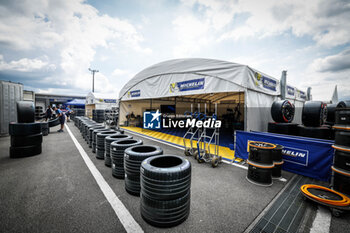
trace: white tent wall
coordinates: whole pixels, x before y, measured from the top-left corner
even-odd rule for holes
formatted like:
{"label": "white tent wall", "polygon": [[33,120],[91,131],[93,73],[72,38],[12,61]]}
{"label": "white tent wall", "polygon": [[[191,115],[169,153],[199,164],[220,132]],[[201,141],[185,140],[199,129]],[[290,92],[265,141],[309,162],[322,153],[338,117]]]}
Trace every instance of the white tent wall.
{"label": "white tent wall", "polygon": [[246,111],[245,112],[245,131],[267,131],[268,122],[272,121],[271,112],[271,107],[273,102],[278,99],[278,97],[265,94],[250,90],[247,90],[245,94],[246,105],[245,106]]}
{"label": "white tent wall", "polygon": [[114,107],[118,107],[118,100],[116,96],[116,95],[100,93],[97,93],[89,92],[86,98],[86,105],[91,105],[95,104],[95,109],[105,109]]}

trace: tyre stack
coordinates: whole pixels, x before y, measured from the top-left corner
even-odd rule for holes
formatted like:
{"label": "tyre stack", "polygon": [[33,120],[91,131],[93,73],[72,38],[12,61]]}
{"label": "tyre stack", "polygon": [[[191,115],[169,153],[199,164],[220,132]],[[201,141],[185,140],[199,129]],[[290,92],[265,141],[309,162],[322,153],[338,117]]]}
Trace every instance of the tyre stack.
{"label": "tyre stack", "polygon": [[70,115],[72,120],[74,120],[76,117],[85,116],[85,109],[72,109],[73,111],[74,112]]}
{"label": "tyre stack", "polygon": [[332,148],[335,148],[334,159],[334,163],[332,167],[333,173],[333,189],[350,196],[350,108],[337,108],[335,116],[336,119],[335,124],[333,127],[335,130],[335,143]]}
{"label": "tyre stack", "polygon": [[[247,162],[248,164],[248,169],[247,180],[252,183],[257,185],[264,186],[271,186],[273,182],[272,179],[272,171],[275,166],[274,161],[273,152],[276,148],[276,145],[270,143],[262,142],[255,142],[251,141],[253,142],[249,142],[249,154]],[[280,162],[280,158],[276,155],[276,162]]]}
{"label": "tyre stack", "polygon": [[102,125],[92,125],[94,126],[90,126],[88,131],[87,136],[88,140],[89,148],[92,148],[93,138],[93,130],[98,129],[107,129]]}
{"label": "tyre stack", "polygon": [[89,128],[95,126],[102,126],[102,125],[97,123],[93,121],[87,121],[83,124],[82,133],[83,137],[88,144],[89,141],[88,139],[89,135]]}
{"label": "tyre stack", "polygon": [[110,131],[106,132],[100,132],[96,134],[96,158],[99,159],[104,160],[105,158],[105,138],[108,136],[119,135],[119,132],[113,131]]}
{"label": "tyre stack", "polygon": [[107,167],[111,167],[112,166],[112,162],[110,154],[111,152],[111,148],[110,144],[115,141],[118,141],[124,139],[132,139],[132,136],[124,135],[126,134],[120,134],[119,132],[119,134],[107,136],[105,139],[105,159],[104,157],[105,164]]}
{"label": "tyre stack", "polygon": [[44,117],[45,113],[43,111],[43,107],[41,106],[36,106],[35,109],[35,118],[36,120],[40,120]]}
{"label": "tyre stack", "polygon": [[280,179],[282,176],[282,166],[284,162],[283,159],[282,154],[283,146],[281,145],[275,145],[277,146],[273,149],[272,150],[272,157],[274,165],[274,166],[272,169],[272,179]]}
{"label": "tyre stack", "polygon": [[157,227],[170,227],[178,225],[188,218],[190,211],[190,200],[191,178],[191,165],[188,160],[176,155],[161,155],[157,156],[153,156],[146,159],[141,163],[141,189],[140,193],[141,201],[141,215],[144,220],[150,224]]}
{"label": "tyre stack", "polygon": [[34,103],[31,101],[17,101],[17,115],[18,123],[13,122],[9,123],[9,134],[11,135],[10,158],[18,158],[32,156],[36,155],[41,154],[42,150],[42,123],[34,123],[35,117]]}
{"label": "tyre stack", "polygon": [[163,154],[163,150],[159,146],[145,145],[136,146],[130,147],[125,150],[124,162],[125,178],[125,189],[128,193],[132,195],[139,196],[141,188],[140,185],[140,169],[142,161],[150,157]]}
{"label": "tyre stack", "polygon": [[41,122],[42,134],[44,136],[46,136],[50,133],[49,124],[48,122]]}
{"label": "tyre stack", "polygon": [[320,101],[305,101],[302,112],[302,121],[303,125],[298,125],[298,134],[299,136],[315,138],[322,139],[331,140],[333,134],[331,126],[325,125],[327,114],[327,108],[326,104]]}
{"label": "tyre stack", "polygon": [[103,123],[105,119],[105,110],[101,109],[93,109],[93,120],[99,123]]}
{"label": "tyre stack", "polygon": [[97,133],[104,132],[115,132],[115,131],[108,129],[94,129],[92,132],[92,152],[95,153],[96,153],[97,141]]}
{"label": "tyre stack", "polygon": [[132,146],[141,145],[143,144],[142,140],[134,139],[124,139],[122,140],[116,141],[111,143],[110,148],[111,146],[111,150],[110,154],[112,161],[112,175],[116,178],[120,179],[124,179],[125,175],[124,166],[124,150]]}
{"label": "tyre stack", "polygon": [[273,133],[291,135],[297,135],[298,131],[297,130],[297,124],[293,123],[291,123],[293,120],[295,112],[295,107],[290,101],[286,100],[281,100],[273,102],[271,109],[271,115],[274,121],[275,122],[269,122],[268,125],[268,132]]}

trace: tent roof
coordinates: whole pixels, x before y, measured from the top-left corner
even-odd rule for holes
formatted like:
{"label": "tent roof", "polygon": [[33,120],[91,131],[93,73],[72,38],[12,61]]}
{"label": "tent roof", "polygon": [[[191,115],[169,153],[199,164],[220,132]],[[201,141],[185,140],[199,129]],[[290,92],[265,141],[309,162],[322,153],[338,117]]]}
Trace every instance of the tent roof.
{"label": "tent roof", "polygon": [[108,93],[104,93],[91,92],[87,95],[89,96],[92,96],[93,98],[106,99],[117,99],[117,96],[114,94]]}
{"label": "tent roof", "polygon": [[[187,59],[177,59],[165,61],[151,66],[143,70],[134,76],[121,90],[119,94],[119,98],[122,98],[128,91],[132,90],[132,88],[145,80],[158,76],[167,77],[168,75],[177,74],[179,75],[188,73],[214,77],[218,79],[225,80],[235,84],[244,88],[248,87],[247,80],[249,76],[245,75],[248,72],[253,73],[258,71],[249,67],[246,65],[224,61],[211,59],[197,58],[189,58]],[[259,73],[274,80],[279,81],[259,71]]]}

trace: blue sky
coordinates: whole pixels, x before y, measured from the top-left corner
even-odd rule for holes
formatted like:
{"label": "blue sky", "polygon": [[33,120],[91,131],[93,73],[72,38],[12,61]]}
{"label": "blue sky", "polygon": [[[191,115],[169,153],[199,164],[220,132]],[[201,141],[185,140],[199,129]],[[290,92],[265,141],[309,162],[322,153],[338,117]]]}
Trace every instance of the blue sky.
{"label": "blue sky", "polygon": [[303,90],[311,86],[314,100],[329,100],[336,84],[341,99],[350,98],[350,2],[345,0],[290,1],[270,0],[266,1],[250,0],[190,0],[110,1],[50,0],[12,1],[8,0],[0,2],[0,79],[24,83],[26,89],[49,93],[86,95],[91,89],[91,75],[87,68],[99,69],[95,81],[96,92],[105,92],[118,94],[123,85],[136,74],[146,67],[165,60],[177,58],[198,57],[225,60],[247,65],[280,79],[282,70],[287,70],[288,83]]}

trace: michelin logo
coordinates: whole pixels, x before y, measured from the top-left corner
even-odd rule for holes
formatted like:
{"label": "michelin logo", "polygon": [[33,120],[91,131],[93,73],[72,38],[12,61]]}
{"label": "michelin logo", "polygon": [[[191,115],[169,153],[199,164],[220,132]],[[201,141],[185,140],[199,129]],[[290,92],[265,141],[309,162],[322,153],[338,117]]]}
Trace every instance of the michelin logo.
{"label": "michelin logo", "polygon": [[169,90],[171,94],[172,93],[179,91],[181,92],[184,91],[188,91],[195,90],[204,89],[205,85],[205,80],[204,78],[200,78],[200,79],[187,80],[187,81],[172,83],[171,82]]}
{"label": "michelin logo", "polygon": [[129,99],[131,97],[140,97],[141,93],[141,91],[139,90],[133,90],[135,91],[130,91],[129,90],[128,95]]}
{"label": "michelin logo", "polygon": [[308,166],[308,162],[309,152],[308,150],[304,150],[296,148],[289,147],[285,147],[282,150],[283,159],[288,162],[301,165],[304,166]]}

